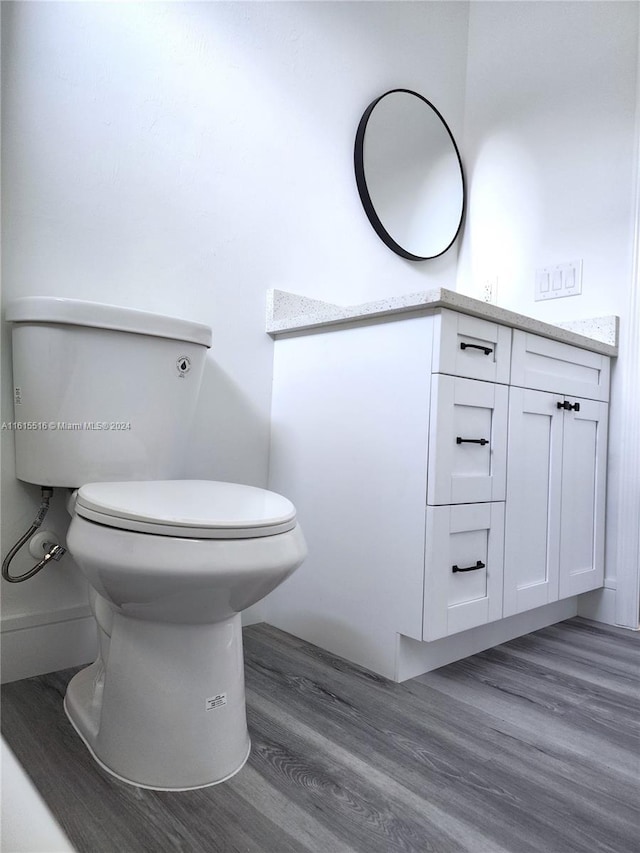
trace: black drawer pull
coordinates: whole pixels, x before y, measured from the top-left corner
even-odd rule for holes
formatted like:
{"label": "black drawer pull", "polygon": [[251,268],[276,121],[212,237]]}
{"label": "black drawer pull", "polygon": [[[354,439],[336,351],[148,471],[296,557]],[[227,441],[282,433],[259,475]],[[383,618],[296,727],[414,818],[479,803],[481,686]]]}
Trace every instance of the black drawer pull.
{"label": "black drawer pull", "polygon": [[468,443],[480,444],[482,446],[486,445],[490,443],[487,439],[483,438],[479,439],[467,439],[457,436],[456,441],[457,444]]}
{"label": "black drawer pull", "polygon": [[477,345],[471,344],[464,342],[460,342],[460,349],[463,350],[470,348],[481,350],[486,355],[493,353],[493,349],[481,345]]}
{"label": "black drawer pull", "polygon": [[557,406],[558,409],[563,409],[569,411],[573,410],[579,413],[580,409],[580,404],[581,403],[577,402],[573,404],[567,401],[562,402],[558,401]]}
{"label": "black drawer pull", "polygon": [[463,572],[467,572],[485,568],[486,566],[482,561],[478,560],[476,564],[472,566],[464,568],[461,568],[456,565],[452,565],[452,573]]}

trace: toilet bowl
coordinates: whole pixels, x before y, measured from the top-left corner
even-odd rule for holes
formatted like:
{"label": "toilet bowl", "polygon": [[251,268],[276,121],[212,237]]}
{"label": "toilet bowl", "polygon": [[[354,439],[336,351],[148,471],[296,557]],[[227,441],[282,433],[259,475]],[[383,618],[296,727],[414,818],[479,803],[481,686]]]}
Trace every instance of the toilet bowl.
{"label": "toilet bowl", "polygon": [[15,432],[16,476],[29,484],[76,489],[67,541],[68,550],[88,581],[99,641],[98,659],[71,679],[64,702],[68,718],[97,761],[109,772],[130,784],[161,790],[181,790],[217,784],[240,770],[250,751],[245,709],[241,612],[268,594],[301,564],[307,551],[293,505],[285,498],[263,489],[231,483],[181,479],[188,434],[213,333],[206,325],[128,308],[55,297],[25,297],[8,304],[5,318],[12,323],[15,419],[31,426]]}
{"label": "toilet bowl", "polygon": [[291,503],[280,495],[250,486],[208,481],[161,481],[89,484],[79,490],[67,540],[68,548],[93,589],[92,605],[100,631],[100,655],[94,664],[77,674],[69,684],[64,705],[71,722],[101,766],[125,782],[160,790],[184,790],[223,782],[244,766],[251,744],[246,725],[241,624],[240,613],[284,581],[301,563],[307,550]]}

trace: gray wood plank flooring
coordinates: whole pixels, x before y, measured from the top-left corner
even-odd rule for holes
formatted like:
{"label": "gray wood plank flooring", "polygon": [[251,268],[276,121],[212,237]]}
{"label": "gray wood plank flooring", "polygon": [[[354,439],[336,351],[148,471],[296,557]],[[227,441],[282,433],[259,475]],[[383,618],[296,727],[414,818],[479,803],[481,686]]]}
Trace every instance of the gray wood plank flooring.
{"label": "gray wood plank flooring", "polygon": [[639,634],[573,618],[400,685],[395,684],[265,624],[244,630],[248,720],[254,748],[247,766],[227,783],[193,792],[166,793],[141,790],[116,781],[94,762],[64,716],[61,700],[74,669],[4,685],[2,696],[2,726],[4,736],[80,853],[133,853],[175,851],[187,853],[401,853],[630,853],[640,848]]}

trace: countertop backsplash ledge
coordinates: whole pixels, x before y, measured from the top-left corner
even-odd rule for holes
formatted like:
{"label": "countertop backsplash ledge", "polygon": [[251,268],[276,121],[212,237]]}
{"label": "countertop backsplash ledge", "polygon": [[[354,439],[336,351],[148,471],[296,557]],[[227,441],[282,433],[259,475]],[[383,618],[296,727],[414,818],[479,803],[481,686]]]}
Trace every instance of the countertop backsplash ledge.
{"label": "countertop backsplash ledge", "polygon": [[274,338],[280,335],[321,329],[355,321],[370,320],[431,309],[446,308],[509,326],[610,356],[618,356],[619,318],[614,315],[550,324],[444,288],[435,289],[407,294],[350,306],[343,306],[277,289],[270,289],[267,294],[266,332]]}

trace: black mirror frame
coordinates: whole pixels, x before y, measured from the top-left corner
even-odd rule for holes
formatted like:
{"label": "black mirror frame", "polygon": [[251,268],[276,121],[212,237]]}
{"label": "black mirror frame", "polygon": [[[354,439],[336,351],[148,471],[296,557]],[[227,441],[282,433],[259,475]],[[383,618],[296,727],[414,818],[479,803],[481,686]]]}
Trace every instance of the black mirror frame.
{"label": "black mirror frame", "polygon": [[[354,150],[354,163],[356,182],[361,201],[369,220],[375,231],[383,242],[393,251],[407,260],[420,261],[432,259],[441,256],[449,250],[457,238],[463,224],[466,208],[466,184],[463,166],[459,151],[450,129],[440,111],[429,101],[421,95],[411,90],[400,88],[387,91],[369,104],[362,116],[356,134]],[[405,93],[413,95],[421,100],[436,113],[442,122],[449,136],[459,163],[462,186],[462,205],[460,219],[455,234],[447,246],[440,252],[434,255],[422,256],[412,254],[396,242],[386,230],[376,212],[367,187],[364,166],[364,142],[367,123],[375,107],[384,97],[397,92]]]}

